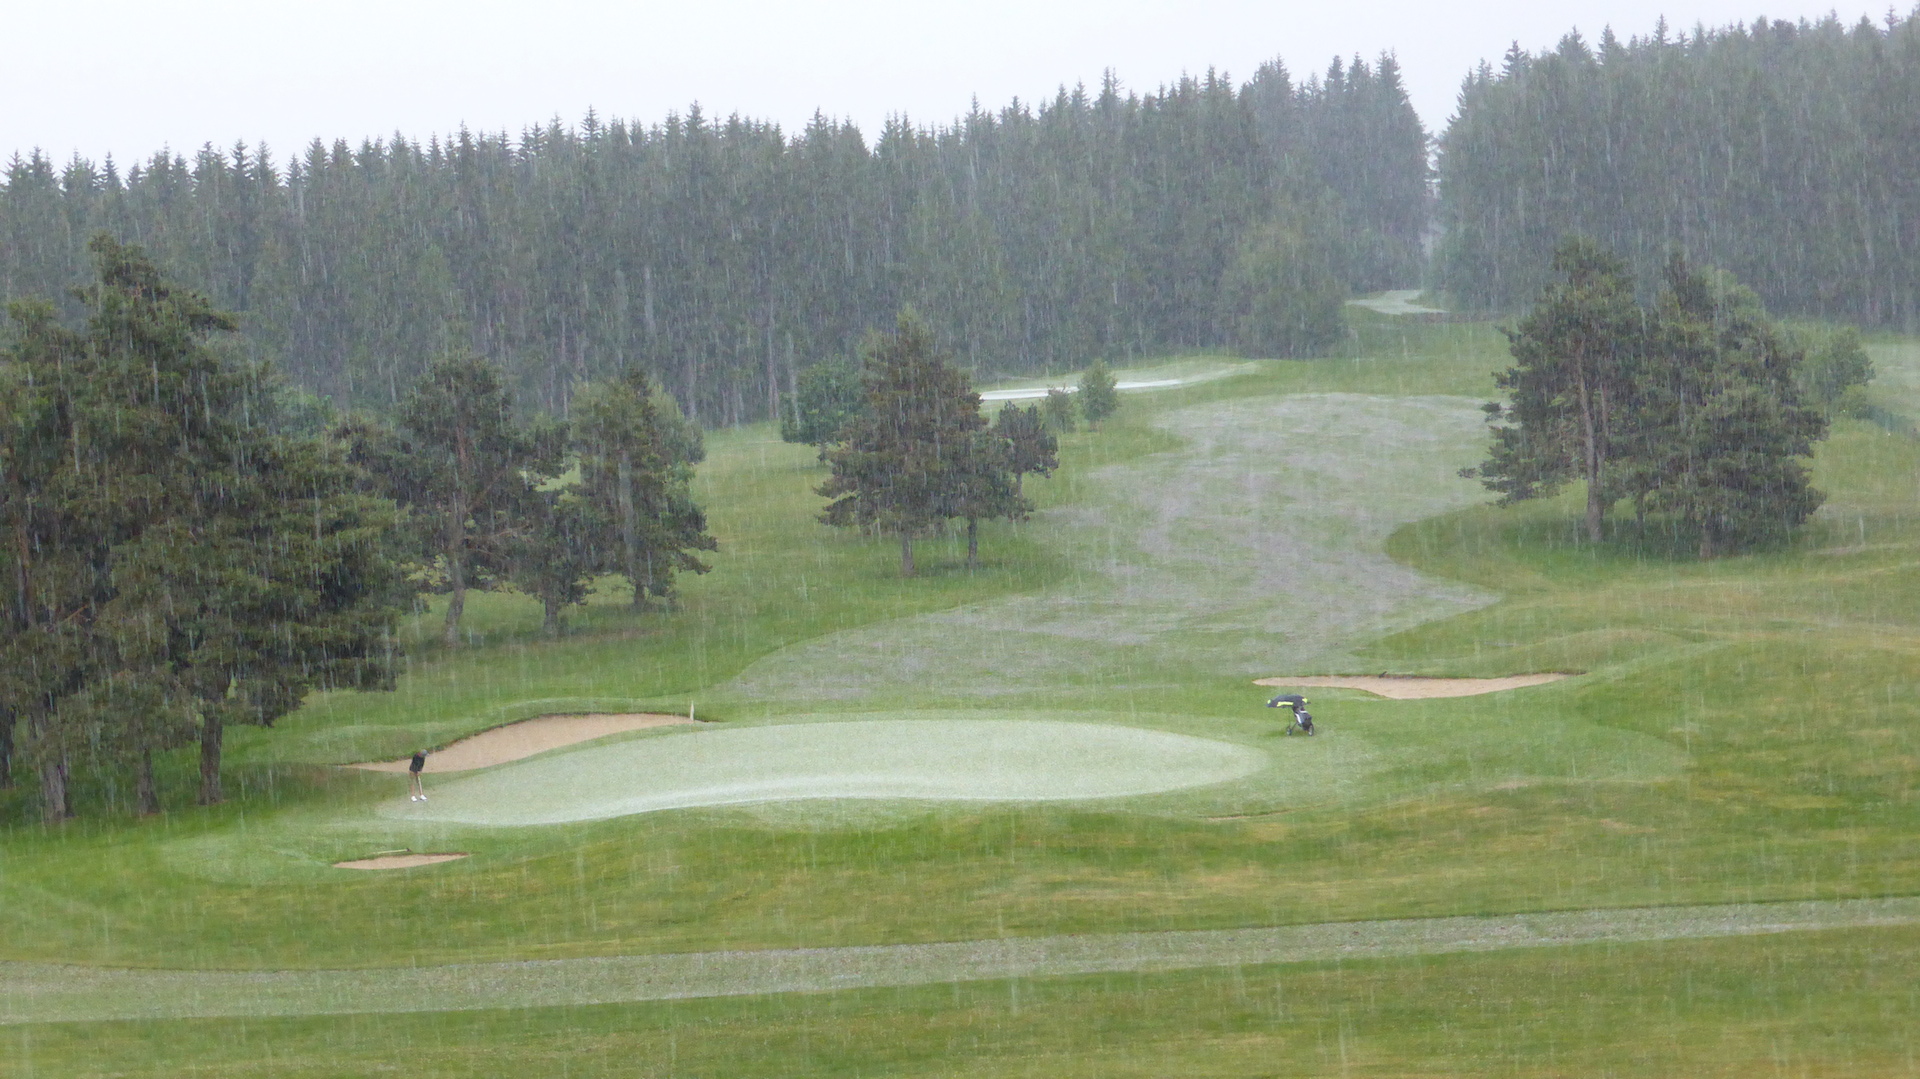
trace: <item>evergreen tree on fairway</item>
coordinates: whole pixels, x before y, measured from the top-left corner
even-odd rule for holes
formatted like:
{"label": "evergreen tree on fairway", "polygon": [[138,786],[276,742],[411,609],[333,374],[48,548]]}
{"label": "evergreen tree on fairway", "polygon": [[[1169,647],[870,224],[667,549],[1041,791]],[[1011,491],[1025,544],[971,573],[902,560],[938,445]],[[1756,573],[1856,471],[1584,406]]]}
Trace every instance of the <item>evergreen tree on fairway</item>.
{"label": "evergreen tree on fairway", "polygon": [[1013,446],[998,431],[983,428],[975,431],[961,468],[951,488],[947,516],[965,519],[968,548],[967,567],[978,567],[978,524],[981,519],[1024,520],[1031,511],[1031,505],[1018,491],[1018,476],[1011,468]]}
{"label": "evergreen tree on fairway", "polygon": [[507,559],[512,581],[518,589],[542,602],[544,635],[557,638],[562,632],[565,608],[583,604],[591,593],[592,579],[613,569],[612,548],[596,542],[607,534],[605,523],[575,488],[534,491],[523,522],[510,543]]}
{"label": "evergreen tree on fairway", "polygon": [[1119,404],[1115,380],[1104,361],[1097,360],[1083,372],[1078,389],[1078,401],[1080,410],[1090,427],[1097,427],[1099,422],[1115,412]]}
{"label": "evergreen tree on fairway", "polygon": [[1508,403],[1488,405],[1489,416],[1508,425],[1495,427],[1491,456],[1476,470],[1479,477],[1507,503],[1551,494],[1571,478],[1586,481],[1585,530],[1590,541],[1599,542],[1605,510],[1618,494],[1609,488],[1609,471],[1616,440],[1634,412],[1635,362],[1645,335],[1644,322],[1625,263],[1586,239],[1567,239],[1555,255],[1554,268],[1562,279],[1548,287],[1526,317],[1507,334],[1515,366],[1496,376],[1496,384],[1508,393]]}
{"label": "evergreen tree on fairway", "polygon": [[1038,405],[1030,405],[1023,408],[1009,400],[995,417],[994,433],[1006,443],[1007,469],[1013,476],[1015,494],[1020,494],[1024,474],[1050,475],[1058,466],[1058,440],[1048,429]]}
{"label": "evergreen tree on fairway", "polygon": [[955,508],[957,493],[975,466],[975,434],[984,427],[977,394],[971,391],[967,377],[936,349],[930,329],[917,315],[903,311],[892,334],[873,334],[862,348],[867,407],[846,429],[845,442],[827,453],[832,475],[817,491],[831,501],[820,517],[831,526],[868,528],[900,537],[902,576],[914,576],[912,539],[930,531]]}
{"label": "evergreen tree on fairway", "polygon": [[791,399],[791,411],[781,417],[781,432],[783,441],[813,445],[822,449],[838,439],[841,432],[865,405],[858,366],[849,360],[836,358],[818,363],[798,375],[797,392]]}
{"label": "evergreen tree on fairway", "polygon": [[630,583],[634,608],[644,607],[648,597],[670,599],[676,573],[706,573],[710,567],[695,553],[718,549],[706,530],[706,517],[691,495],[692,468],[705,455],[699,429],[681,415],[670,396],[658,393],[644,373],[631,368],[620,377],[585,386],[575,395],[572,440],[580,468],[580,526],[592,528],[593,546],[605,552],[603,572],[621,573]]}
{"label": "evergreen tree on fairway", "polygon": [[79,295],[91,315],[85,335],[61,330],[46,306],[16,310],[22,331],[5,367],[7,577],[10,581],[0,713],[24,721],[23,751],[40,773],[42,813],[53,820],[71,814],[66,778],[75,763],[135,767],[140,809],[157,808],[151,756],[198,736],[202,758],[201,801],[219,801],[223,729],[233,722],[268,723],[297,705],[312,686],[381,684],[385,676],[395,576],[384,551],[393,507],[355,493],[356,476],[336,451],[318,440],[272,433],[271,389],[262,371],[224,361],[204,339],[233,325],[199,296],[172,286],[140,251],[100,238],[93,245],[99,282]]}
{"label": "evergreen tree on fairway", "polygon": [[1073,395],[1068,391],[1056,388],[1048,389],[1041,406],[1042,413],[1047,429],[1060,434],[1073,433],[1076,425],[1076,407]]}
{"label": "evergreen tree on fairway", "polygon": [[534,432],[517,422],[497,367],[480,357],[467,355],[444,358],[432,364],[401,403],[402,456],[391,460],[388,478],[396,498],[422,515],[432,529],[435,551],[449,596],[444,635],[448,645],[457,644],[466,593],[469,587],[491,587],[508,572],[508,545],[534,503],[534,479],[557,473],[561,446],[556,431]]}
{"label": "evergreen tree on fairway", "polygon": [[1647,369],[1639,395],[1639,434],[1629,452],[1628,490],[1652,512],[1670,514],[1696,539],[1702,559],[1782,535],[1804,522],[1823,501],[1799,459],[1811,457],[1813,443],[1825,437],[1827,422],[1821,411],[1802,402],[1795,380],[1806,354],[1768,320],[1756,296],[1724,274],[1696,272],[1677,254],[1668,263],[1665,290],[1655,309]]}

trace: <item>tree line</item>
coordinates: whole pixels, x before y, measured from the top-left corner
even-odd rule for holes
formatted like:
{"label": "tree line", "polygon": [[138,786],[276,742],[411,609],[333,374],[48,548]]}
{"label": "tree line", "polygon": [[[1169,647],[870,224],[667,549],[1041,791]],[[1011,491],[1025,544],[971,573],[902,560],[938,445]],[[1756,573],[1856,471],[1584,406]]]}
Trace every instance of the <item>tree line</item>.
{"label": "tree line", "polygon": [[1314,351],[1337,334],[1346,290],[1390,287],[1418,276],[1428,193],[1427,140],[1391,59],[1343,62],[1301,82],[1273,62],[1244,84],[1214,73],[1137,95],[1112,80],[926,127],[896,119],[873,136],[821,116],[797,133],[745,117],[711,118],[696,107],[652,125],[596,117],[523,132],[312,145],[284,162],[260,146],[159,154],[133,165],[16,155],[0,188],[0,298],[59,296],[86,274],[85,239],[98,230],[135,243],[238,319],[244,349],[344,408],[395,408],[430,356],[465,351],[489,357],[521,399],[564,416],[575,385],[638,367],[707,426],[773,418],[813,364],[849,357],[865,332],[909,305],[925,310],[934,336],[970,372],[1016,373],[1189,348],[1240,348],[1270,355]]}
{"label": "tree line", "polygon": [[1642,278],[1655,277],[1672,247],[1737,275],[1778,312],[1874,325],[1920,325],[1920,17],[1889,14],[1882,23],[1765,21],[1672,35],[1663,20],[1651,35],[1622,41],[1609,30],[1591,45],[1576,33],[1538,54],[1511,49],[1498,71],[1484,63],[1463,85],[1457,115],[1441,139],[1439,219],[1443,234],[1434,278],[1465,307],[1513,311],[1550,280],[1550,253],[1569,231],[1591,236],[1622,255]]}
{"label": "tree line", "polygon": [[1801,463],[1827,433],[1829,409],[1872,374],[1855,338],[1824,339],[1813,349],[1771,320],[1755,294],[1722,270],[1696,267],[1678,252],[1670,255],[1653,302],[1641,303],[1630,267],[1622,257],[1588,238],[1564,240],[1552,261],[1556,276],[1525,317],[1507,332],[1515,365],[1495,377],[1508,399],[1485,406],[1495,429],[1488,460],[1462,474],[1478,477],[1507,504],[1551,495],[1572,481],[1585,485],[1585,537],[1598,544],[1613,506],[1629,501],[1641,536],[1651,527],[1695,545],[1701,559],[1780,539],[1808,519],[1824,500]]}
{"label": "tree line", "polygon": [[318,689],[390,687],[399,655],[395,619],[423,594],[447,593],[446,641],[456,644],[467,590],[511,587],[542,600],[550,633],[601,576],[624,576],[637,606],[670,598],[676,574],[707,570],[699,555],[715,547],[688,484],[702,450],[699,432],[637,367],[578,388],[572,421],[522,417],[496,364],[461,352],[432,361],[403,392],[390,421],[358,415],[334,418],[233,345],[236,318],[164,276],[144,252],[101,235],[90,244],[95,280],[71,297],[85,319],[73,326],[46,301],[12,303],[13,340],[0,359],[0,679],[0,787],[31,772],[45,819],[72,816],[76,774],[115,790],[130,782],[138,811],[159,809],[155,755],[198,745],[200,803],[220,802],[223,735],[234,724],[270,725]]}

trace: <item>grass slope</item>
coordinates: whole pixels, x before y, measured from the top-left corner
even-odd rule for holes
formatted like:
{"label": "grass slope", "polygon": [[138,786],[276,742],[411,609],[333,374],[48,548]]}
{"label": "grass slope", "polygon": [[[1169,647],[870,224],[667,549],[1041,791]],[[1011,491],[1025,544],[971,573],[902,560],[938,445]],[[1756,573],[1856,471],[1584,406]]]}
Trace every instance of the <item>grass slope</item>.
{"label": "grass slope", "polygon": [[[1199,618],[1153,633],[1115,679],[1012,679],[990,701],[1001,711],[1076,709],[1275,750],[1275,768],[1238,787],[1132,807],[937,809],[845,818],[702,809],[543,829],[416,830],[403,845],[474,850],[474,858],[405,874],[341,874],[324,863],[402,842],[367,820],[391,778],[344,774],[312,763],[388,755],[524,714],[613,704],[679,708],[696,693],[731,724],[767,723],[818,704],[757,691],[752,680],[795,650],[820,649],[855,671],[847,641],[931,625],[1007,627],[1003,614],[1052,597],[1096,599],[1139,621],[1151,605],[1111,604],[1113,573],[1203,574],[1154,556],[1137,490],[1205,462],[1205,420],[1290,394],[1358,394],[1342,417],[1366,416],[1380,396],[1482,398],[1501,356],[1488,327],[1357,318],[1356,355],[1134,396],[1104,431],[1065,439],[1062,474],[1033,488],[1050,513],[1027,527],[989,531],[983,572],[966,574],[951,543],[929,545],[935,570],[916,582],[893,579],[889,545],[820,529],[810,456],[755,429],[717,435],[700,481],[725,550],[675,613],[633,615],[611,601],[591,607],[571,640],[536,641],[537,610],[512,596],[475,604],[476,647],[449,655],[426,643],[396,695],[319,699],[277,732],[250,732],[235,744],[237,804],[146,821],[103,818],[53,834],[18,826],[0,837],[0,957],[187,968],[348,967],[1289,924],[1346,919],[1920,894],[1920,627],[1917,445],[1880,427],[1843,423],[1817,463],[1830,505],[1792,548],[1700,566],[1671,559],[1655,543],[1575,544],[1573,506],[1468,507],[1389,530],[1342,532],[1334,516],[1279,526],[1350,563],[1356,534],[1463,599],[1440,621],[1354,618],[1342,647],[1300,657],[1363,672],[1494,674],[1562,668],[1584,677],[1495,697],[1389,703],[1331,690],[1315,696],[1330,737],[1281,744],[1248,684],[1230,588],[1215,593],[1224,628]],[[1914,1060],[1913,931],[1860,929],[1770,938],[1216,972],[1113,976],[714,1002],[402,1017],[139,1024],[14,1030],[11,1056],[44,1074],[127,1073],[191,1060],[210,1074],[374,1071],[410,1045],[438,1047],[422,1074],[540,1074],[567,1052],[578,1075],[635,1067],[680,1074],[1247,1074],[1252,1073],[1745,1074],[1763,1065],[1812,1074],[1898,1074]],[[882,678],[835,700],[851,714],[895,708],[923,687]],[[1067,654],[1096,664],[1133,648],[1112,634],[1088,644],[1059,635]],[[1920,351],[1894,341],[1874,346],[1890,385]],[[1274,473],[1253,454],[1216,468],[1210,483]],[[941,686],[939,705],[980,708],[978,684]],[[1464,443],[1430,454],[1436,475],[1458,465]],[[1258,564],[1220,538],[1227,566]]]}

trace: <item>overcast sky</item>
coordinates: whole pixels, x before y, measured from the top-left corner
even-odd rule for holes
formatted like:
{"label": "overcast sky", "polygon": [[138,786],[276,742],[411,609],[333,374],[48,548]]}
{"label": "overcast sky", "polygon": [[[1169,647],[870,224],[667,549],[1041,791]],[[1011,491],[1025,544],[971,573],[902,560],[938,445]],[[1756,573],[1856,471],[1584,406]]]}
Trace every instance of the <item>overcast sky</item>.
{"label": "overcast sky", "polygon": [[[817,110],[875,128],[893,113],[931,124],[962,114],[975,96],[987,107],[1050,95],[1060,83],[1097,83],[1104,68],[1138,91],[1214,66],[1244,80],[1262,61],[1279,56],[1297,73],[1322,70],[1332,55],[1397,53],[1414,103],[1431,129],[1445,125],[1461,76],[1482,58],[1496,61],[1512,40],[1537,50],[1576,26],[1591,39],[1610,23],[1622,37],[1648,32],[1663,12],[1674,27],[1819,15],[1821,8],[1773,8],[1748,0],[1493,0],[1478,2],[1234,0],[980,0],[940,4],[893,0],[706,0],[700,3],[616,2],[612,0],[279,0],[40,0],[7,4],[0,26],[0,154],[37,147],[55,156],[141,158],[164,145],[187,152],[206,142],[265,141],[283,158],[315,137],[355,140],[395,132],[419,138],[459,128],[514,131],[557,115],[572,122],[592,106],[603,115],[654,121],[697,100],[711,115],[738,112],[796,128]],[[1856,21],[1867,8],[1841,8],[1841,17]]]}

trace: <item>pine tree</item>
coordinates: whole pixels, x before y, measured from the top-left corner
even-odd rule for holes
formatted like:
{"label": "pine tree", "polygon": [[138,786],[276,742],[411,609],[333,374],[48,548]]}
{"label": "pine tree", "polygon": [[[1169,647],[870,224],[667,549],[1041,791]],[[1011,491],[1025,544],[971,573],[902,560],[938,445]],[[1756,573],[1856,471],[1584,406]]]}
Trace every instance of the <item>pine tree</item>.
{"label": "pine tree", "polygon": [[1023,408],[1009,400],[995,417],[993,432],[1005,441],[1008,456],[1007,467],[1013,476],[1015,493],[1020,494],[1024,474],[1048,476],[1058,467],[1058,440],[1048,429],[1039,407],[1032,404]]}
{"label": "pine tree", "polygon": [[871,528],[900,538],[902,576],[914,576],[912,539],[928,533],[953,511],[962,488],[976,472],[975,435],[983,428],[978,395],[970,390],[969,381],[935,345],[930,329],[915,313],[902,312],[893,333],[872,335],[862,349],[867,408],[847,429],[844,443],[827,453],[832,475],[817,491],[831,501],[821,515],[822,522],[832,526]]}
{"label": "pine tree", "polygon": [[1509,424],[1495,429],[1492,453],[1476,472],[1488,488],[1501,494],[1503,504],[1550,494],[1571,478],[1586,481],[1585,529],[1590,542],[1600,541],[1604,514],[1618,493],[1609,483],[1614,446],[1632,417],[1636,360],[1643,346],[1644,324],[1625,263],[1589,240],[1574,238],[1563,243],[1555,257],[1555,270],[1564,278],[1547,289],[1526,317],[1506,333],[1516,365],[1496,377],[1496,384],[1508,393],[1508,403],[1487,406],[1491,419]]}
{"label": "pine tree", "polygon": [[518,422],[497,368],[480,357],[465,355],[435,361],[399,406],[403,457],[388,475],[396,498],[423,516],[435,533],[435,551],[449,597],[443,637],[448,645],[457,644],[467,589],[493,587],[508,573],[508,544],[535,504],[534,480],[558,473],[561,444],[557,428],[539,432]]}
{"label": "pine tree", "polygon": [[692,468],[704,455],[699,430],[680,414],[671,397],[657,392],[643,372],[631,368],[619,377],[583,387],[575,397],[573,447],[581,468],[579,496],[590,515],[594,545],[608,552],[607,571],[625,575],[632,589],[632,606],[638,610],[651,598],[670,599],[676,573],[706,573],[710,567],[695,552],[717,550],[717,544],[707,532],[705,515],[691,497]]}

